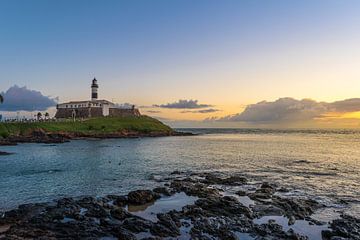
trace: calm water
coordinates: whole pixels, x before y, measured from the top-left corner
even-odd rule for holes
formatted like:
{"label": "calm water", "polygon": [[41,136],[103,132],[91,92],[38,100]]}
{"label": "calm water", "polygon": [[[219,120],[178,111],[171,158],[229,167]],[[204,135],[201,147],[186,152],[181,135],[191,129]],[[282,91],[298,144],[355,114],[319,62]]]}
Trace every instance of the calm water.
{"label": "calm water", "polygon": [[[154,175],[165,175],[174,170],[209,171],[214,169],[218,171],[241,172],[256,179],[266,179],[294,189],[293,194],[308,194],[325,203],[360,217],[360,132],[326,131],[292,131],[258,130],[193,130],[203,134],[198,136],[133,139],[118,139],[79,141],[56,145],[30,144],[1,147],[1,151],[6,151],[16,153],[8,156],[0,156],[0,211],[11,208],[23,203],[47,201],[66,196],[92,195],[101,196],[112,193],[117,194],[140,188],[152,188],[154,184],[150,177]],[[351,204],[345,207],[337,200],[345,200]]]}

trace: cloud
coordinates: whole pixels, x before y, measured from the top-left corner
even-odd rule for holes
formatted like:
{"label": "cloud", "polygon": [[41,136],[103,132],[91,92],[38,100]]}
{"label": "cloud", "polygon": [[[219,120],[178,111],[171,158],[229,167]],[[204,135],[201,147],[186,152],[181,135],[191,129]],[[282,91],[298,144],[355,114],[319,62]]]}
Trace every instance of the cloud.
{"label": "cloud", "polygon": [[206,120],[235,122],[260,123],[272,123],[293,122],[297,122],[313,120],[317,118],[323,118],[325,114],[335,112],[340,113],[360,111],[360,99],[357,98],[329,103],[323,102],[319,102],[309,99],[298,100],[291,98],[281,98],[273,102],[264,101],[254,104],[248,105],[243,112],[215,119],[211,118]]}
{"label": "cloud", "polygon": [[18,111],[43,111],[47,109],[56,105],[58,100],[57,98],[51,98],[47,96],[44,96],[41,92],[33,90],[28,89],[25,87],[19,87],[15,85],[9,88],[6,92],[2,92],[1,94],[4,98],[4,103],[0,105],[0,111],[7,111],[11,112]]}
{"label": "cloud", "polygon": [[187,110],[180,112],[183,113],[211,113],[220,111],[222,110],[211,108],[207,109],[203,109],[194,111]]}
{"label": "cloud", "polygon": [[331,103],[328,104],[329,110],[333,111],[334,112],[353,112],[360,111],[360,98],[351,98],[353,99],[348,99]]}
{"label": "cloud", "polygon": [[154,107],[166,108],[173,109],[198,109],[212,107],[212,105],[206,104],[200,104],[199,105],[198,100],[181,100],[180,98],[180,100],[176,102],[159,105],[154,105]]}

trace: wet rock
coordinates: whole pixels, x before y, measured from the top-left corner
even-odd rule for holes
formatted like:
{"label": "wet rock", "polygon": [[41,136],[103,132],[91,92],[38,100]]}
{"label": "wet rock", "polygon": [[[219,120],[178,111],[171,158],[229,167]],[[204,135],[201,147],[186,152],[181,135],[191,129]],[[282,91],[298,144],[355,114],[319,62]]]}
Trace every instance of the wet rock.
{"label": "wet rock", "polygon": [[116,227],[118,228],[114,228],[113,231],[114,236],[121,240],[135,240],[137,239],[135,235],[128,230],[124,228],[120,227]]}
{"label": "wet rock", "polygon": [[191,230],[190,232],[193,239],[227,239],[231,240],[234,239],[238,239],[231,230],[232,230],[231,224],[227,224],[229,223],[227,222],[232,220],[225,218],[214,217],[216,218],[209,218],[201,219],[201,221],[196,221],[194,222],[194,226]]}
{"label": "wet rock", "polygon": [[205,180],[201,181],[204,183],[209,184],[230,185],[241,185],[246,183],[247,181],[247,179],[245,177],[241,176],[232,176],[223,178],[218,176],[214,174],[208,174],[205,176]]}
{"label": "wet rock", "polygon": [[[275,193],[278,187],[271,183],[264,183],[253,192],[239,191],[233,196],[222,196],[212,183],[216,182],[234,186],[241,185],[245,182],[236,177],[205,173],[203,174],[194,174],[183,177],[170,178],[164,187],[156,188],[152,191],[148,190],[140,190],[131,192],[126,196],[109,195],[102,198],[87,197],[77,198],[64,198],[52,203],[21,205],[18,209],[6,212],[0,219],[0,228],[6,226],[0,235],[8,239],[100,239],[105,237],[132,240],[145,236],[141,239],[151,239],[178,238],[182,232],[190,235],[192,239],[237,239],[235,232],[249,233],[253,238],[266,240],[283,239],[306,239],[291,230],[285,232],[283,228],[274,221],[259,225],[254,223],[254,219],[265,215],[284,216],[289,217],[289,225],[293,224],[297,219],[303,219],[315,224],[323,224],[317,222],[310,217],[313,212],[323,206],[314,201],[306,199],[280,197]],[[126,209],[126,205],[130,204],[141,205],[139,210],[147,207],[162,195],[172,194],[176,192],[184,192],[188,195],[200,197],[195,203],[166,212],[157,213],[157,221],[153,222],[131,214]],[[331,231],[324,231],[322,237],[326,240],[354,239],[359,240],[359,220],[349,216],[342,216],[342,218],[331,223]],[[248,196],[255,200],[255,204],[247,207],[238,201],[243,201],[237,196]],[[238,187],[224,187],[230,191]]]}
{"label": "wet rock", "polygon": [[18,207],[18,209],[15,209],[4,213],[2,217],[0,219],[0,224],[14,223],[17,222],[21,221],[25,221],[29,219],[35,215],[41,213],[45,209],[47,205],[45,204],[23,204]]}
{"label": "wet rock", "polygon": [[244,206],[240,203],[239,203],[235,197],[226,196],[224,197],[215,197],[214,196],[207,198],[203,198],[196,201],[195,204],[203,209],[205,214],[209,216],[229,216],[244,215],[250,218],[252,218],[252,213],[250,209]]}
{"label": "wet rock", "polygon": [[125,209],[121,208],[116,208],[118,209],[114,209],[110,211],[111,216],[116,219],[121,220],[123,220],[130,216],[131,214],[126,211]]}
{"label": "wet rock", "polygon": [[264,237],[264,239],[276,239],[283,240],[287,239],[300,240],[307,240],[307,237],[301,236],[298,234],[296,234],[291,228],[288,232],[284,232],[282,226],[281,226],[277,224],[273,221],[268,221],[270,222],[266,224],[256,225],[254,231],[255,231],[257,235]]}
{"label": "wet rock", "polygon": [[140,205],[154,201],[159,198],[160,198],[160,195],[157,193],[152,192],[154,191],[148,190],[135,190],[137,191],[133,191],[128,194],[128,201],[130,204],[139,205]]}
{"label": "wet rock", "polygon": [[122,226],[128,230],[135,233],[146,232],[153,226],[153,223],[147,220],[137,217],[130,217],[132,218],[128,218],[124,221]]}
{"label": "wet rock", "polygon": [[[157,218],[159,219],[159,224],[154,225],[154,226],[151,230],[151,232],[155,235],[163,237],[166,236],[170,236],[175,237],[179,235],[180,235],[179,226],[181,225],[179,221],[176,223],[170,214],[157,214]],[[161,226],[159,228],[159,225],[163,225]],[[161,232],[159,235],[159,231]]]}
{"label": "wet rock", "polygon": [[266,189],[265,191],[259,190],[261,191],[257,190],[255,191],[257,192],[251,193],[248,194],[249,198],[252,198],[250,199],[255,200],[261,202],[267,202],[263,200],[271,199],[272,197],[272,192],[266,192]]}
{"label": "wet rock", "polygon": [[213,188],[208,188],[208,185],[191,181],[177,180],[175,180],[171,182],[170,188],[174,189],[177,192],[184,192],[188,195],[193,196],[203,197],[214,196],[220,196],[219,192],[217,189]]}
{"label": "wet rock", "polygon": [[0,151],[0,156],[12,155],[13,153],[6,152]]}
{"label": "wet rock", "polygon": [[183,172],[176,170],[172,172],[171,171],[170,175],[179,175]]}
{"label": "wet rock", "polygon": [[322,205],[315,201],[310,199],[302,199],[286,198],[282,198],[277,196],[273,196],[271,204],[283,210],[284,210],[286,216],[289,217],[293,216],[297,219],[304,219],[312,214],[318,209],[323,206]]}
{"label": "wet rock", "polygon": [[168,196],[172,195],[168,188],[164,187],[156,187],[158,188],[154,188],[153,191],[154,192],[160,194],[164,194],[162,195]]}
{"label": "wet rock", "polygon": [[289,218],[288,225],[292,225],[295,224],[296,219],[295,218],[294,216],[290,216]]}
{"label": "wet rock", "polygon": [[246,192],[241,190],[240,190],[235,193],[239,196],[246,196]]}
{"label": "wet rock", "polygon": [[256,205],[252,207],[252,209],[256,215],[256,217],[269,216],[281,216],[285,214],[285,211],[281,209],[278,207],[270,205],[260,204],[256,204]]}
{"label": "wet rock", "polygon": [[153,235],[161,237],[176,237],[180,235],[180,231],[179,228],[181,225],[180,221],[179,221],[170,214],[157,214],[157,218],[159,219],[158,223],[153,225],[150,231]]}
{"label": "wet rock", "polygon": [[120,196],[112,195],[108,195],[107,198],[111,200],[112,200],[114,205],[122,207],[128,204],[128,200],[127,196]]}
{"label": "wet rock", "polygon": [[322,232],[323,238],[326,239],[332,239],[330,240],[336,239],[343,238],[347,239],[360,240],[360,220],[348,215],[343,215],[342,214],[341,219],[337,219],[332,222],[330,226],[332,230],[333,231],[327,230]]}

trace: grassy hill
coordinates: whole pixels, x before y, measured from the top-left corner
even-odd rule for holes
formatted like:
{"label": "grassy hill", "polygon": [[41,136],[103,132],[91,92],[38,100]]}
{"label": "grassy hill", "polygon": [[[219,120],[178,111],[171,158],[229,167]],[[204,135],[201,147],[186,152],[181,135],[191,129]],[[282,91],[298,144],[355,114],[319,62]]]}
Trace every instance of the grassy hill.
{"label": "grassy hill", "polygon": [[60,133],[84,135],[103,135],[124,132],[133,132],[146,135],[146,134],[157,133],[165,135],[169,135],[174,132],[171,128],[167,126],[158,120],[147,116],[142,116],[138,117],[109,117],[93,118],[82,121],[43,122],[21,123],[20,122],[12,123],[0,123],[0,137],[5,138],[13,136],[24,136],[32,133],[30,132],[41,130],[47,133]]}

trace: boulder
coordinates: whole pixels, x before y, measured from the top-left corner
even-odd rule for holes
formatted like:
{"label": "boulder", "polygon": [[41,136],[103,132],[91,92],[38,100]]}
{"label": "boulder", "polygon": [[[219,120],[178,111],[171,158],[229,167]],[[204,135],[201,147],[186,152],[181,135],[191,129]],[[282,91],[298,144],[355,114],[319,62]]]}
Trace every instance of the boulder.
{"label": "boulder", "polygon": [[133,191],[128,194],[128,201],[130,204],[139,205],[145,204],[151,202],[152,202],[160,198],[160,195],[157,193],[152,192],[154,191],[148,190],[135,190],[137,191]]}

